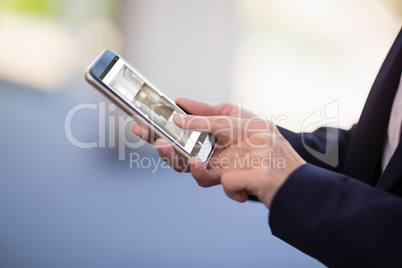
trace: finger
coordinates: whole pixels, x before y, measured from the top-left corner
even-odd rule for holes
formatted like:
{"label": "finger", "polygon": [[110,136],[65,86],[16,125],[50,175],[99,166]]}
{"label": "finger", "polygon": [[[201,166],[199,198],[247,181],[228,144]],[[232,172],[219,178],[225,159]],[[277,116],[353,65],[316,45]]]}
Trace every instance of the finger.
{"label": "finger", "polygon": [[220,168],[223,169],[245,169],[249,168],[249,150],[248,150],[240,145],[236,144],[232,146],[223,151],[218,157],[218,163]]}
{"label": "finger", "polygon": [[245,138],[251,133],[262,132],[267,132],[271,131],[272,127],[272,123],[266,120],[262,120],[256,117],[248,119],[236,118],[225,116],[201,116],[187,115],[175,114],[173,118],[175,124],[181,128],[197,131],[211,133],[227,138],[235,142]]}
{"label": "finger", "polygon": [[247,192],[245,191],[238,191],[240,192],[232,193],[230,194],[226,193],[228,196],[229,197],[234,200],[239,202],[243,203],[247,201],[249,196]]}
{"label": "finger", "polygon": [[176,152],[172,144],[169,142],[163,139],[157,139],[154,144],[158,151],[159,155],[164,162],[165,162],[175,170],[175,171],[180,172],[187,172],[188,170],[188,166]]}
{"label": "finger", "polygon": [[235,172],[230,172],[224,173],[223,171],[222,175],[221,180],[223,188],[228,197],[229,197],[234,200],[239,202],[243,202],[247,201],[248,197],[248,194],[254,194],[250,191],[249,186],[250,182],[249,181],[250,179],[248,174],[244,172],[240,171],[233,171]]}
{"label": "finger", "polygon": [[231,116],[241,118],[249,118],[254,116],[253,113],[243,108],[239,105],[235,105],[227,102],[223,103],[215,104],[209,104],[188,98],[180,97],[175,99],[176,103],[186,111],[190,114],[196,115],[207,116],[214,116],[218,115]]}
{"label": "finger", "polygon": [[236,117],[241,118],[249,118],[254,116],[255,114],[241,107],[241,105],[236,105],[227,102],[223,103],[215,104],[209,104],[188,98],[180,97],[175,99],[176,103],[186,111],[190,114],[196,115],[209,116],[213,116],[220,115]]}
{"label": "finger", "polygon": [[231,104],[210,104],[198,101],[193,99],[181,97],[175,99],[176,103],[187,112],[190,114],[197,115],[205,116],[222,115],[224,105],[230,106],[229,105]]}
{"label": "finger", "polygon": [[131,130],[134,135],[141,137],[142,133],[142,129],[141,125],[137,122],[132,126],[132,129]]}
{"label": "finger", "polygon": [[197,182],[201,187],[208,187],[216,185],[220,183],[220,169],[214,168],[216,169],[207,169],[201,159],[194,157],[193,156],[190,160],[190,170],[192,175]]}
{"label": "finger", "polygon": [[226,132],[235,131],[239,125],[238,121],[242,121],[239,119],[233,118],[226,116],[199,116],[189,115],[175,114],[173,118],[175,124],[181,128],[191,130],[212,133],[217,133],[218,131],[227,130]]}
{"label": "finger", "polygon": [[140,123],[136,122],[133,126],[131,130],[131,132],[135,135],[148,142],[148,143],[152,143],[151,140],[151,138],[148,132]]}

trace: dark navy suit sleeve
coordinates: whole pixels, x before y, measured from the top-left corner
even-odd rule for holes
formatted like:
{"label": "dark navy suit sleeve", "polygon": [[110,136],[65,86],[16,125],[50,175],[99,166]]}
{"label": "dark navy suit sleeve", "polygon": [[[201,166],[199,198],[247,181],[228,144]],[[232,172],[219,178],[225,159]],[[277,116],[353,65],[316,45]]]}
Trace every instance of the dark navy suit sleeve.
{"label": "dark navy suit sleeve", "polygon": [[273,201],[269,217],[269,223],[273,234],[302,251],[331,267],[402,267],[402,199],[394,195],[372,187],[358,180],[309,164],[305,164],[292,173],[284,185],[280,188]]}
{"label": "dark navy suit sleeve", "polygon": [[[353,126],[350,130],[346,130],[322,127],[311,133],[295,133],[293,132],[278,126],[279,131],[295,150],[305,161],[314,165],[338,172],[341,172],[351,137],[356,126]],[[312,155],[308,150],[309,148],[318,152],[330,155],[338,160],[336,165],[331,165]],[[332,141],[337,141],[337,147],[335,148],[330,146]]]}
{"label": "dark navy suit sleeve", "polygon": [[[402,267],[402,198],[394,194],[401,195],[402,173],[400,162],[402,158],[402,142],[398,147],[385,172],[381,174],[381,160],[382,142],[386,134],[392,104],[399,84],[402,67],[402,30],[384,62],[374,83],[357,126],[348,131],[326,128],[322,128],[312,133],[297,134],[279,127],[281,133],[308,164],[304,164],[293,172],[278,191],[272,202],[269,218],[269,223],[273,234],[330,267]],[[338,159],[336,166],[326,159]]]}

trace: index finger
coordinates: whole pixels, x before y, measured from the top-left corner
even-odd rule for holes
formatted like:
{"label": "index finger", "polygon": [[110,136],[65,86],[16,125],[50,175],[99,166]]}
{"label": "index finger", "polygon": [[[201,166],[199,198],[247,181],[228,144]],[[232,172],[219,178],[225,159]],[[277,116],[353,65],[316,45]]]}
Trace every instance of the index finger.
{"label": "index finger", "polygon": [[244,139],[249,133],[258,132],[270,132],[272,129],[272,123],[266,120],[262,120],[256,116],[248,119],[228,117],[229,116],[207,116],[207,117],[188,115],[183,115],[175,114],[173,119],[176,125],[184,129],[209,133],[225,137],[231,139],[229,140],[238,141]]}
{"label": "index finger", "polygon": [[196,100],[182,97],[175,98],[176,103],[188,113],[190,114],[202,116],[234,116],[240,118],[249,118],[255,115],[254,114],[240,106],[227,102],[220,103],[216,104],[210,104]]}

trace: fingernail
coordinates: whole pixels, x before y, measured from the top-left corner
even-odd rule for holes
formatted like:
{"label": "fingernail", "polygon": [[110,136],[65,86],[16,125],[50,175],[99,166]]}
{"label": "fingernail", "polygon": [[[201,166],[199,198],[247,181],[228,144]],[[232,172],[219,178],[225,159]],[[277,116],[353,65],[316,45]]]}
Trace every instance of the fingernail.
{"label": "fingernail", "polygon": [[176,114],[176,112],[173,116],[174,121],[178,123],[180,123],[186,116],[187,115],[181,114]]}

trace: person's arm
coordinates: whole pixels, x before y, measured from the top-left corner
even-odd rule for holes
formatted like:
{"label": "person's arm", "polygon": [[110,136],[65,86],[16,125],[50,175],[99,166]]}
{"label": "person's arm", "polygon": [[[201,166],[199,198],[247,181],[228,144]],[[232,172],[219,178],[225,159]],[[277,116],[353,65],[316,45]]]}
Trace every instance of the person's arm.
{"label": "person's arm", "polygon": [[373,188],[359,181],[338,173],[332,172],[306,163],[294,171],[278,191],[272,202],[269,218],[269,223],[273,234],[302,251],[331,267],[402,267],[402,199],[394,195],[378,189]]}
{"label": "person's arm", "polygon": [[[341,172],[351,137],[355,128],[355,125],[349,130],[322,127],[311,133],[296,133],[278,126],[279,131],[301,157],[307,162],[314,165],[337,172]],[[315,157],[311,152],[311,150],[318,152]],[[333,162],[328,164],[328,159],[336,160]],[[325,154],[325,157],[320,157],[320,154]]]}
{"label": "person's arm", "polygon": [[[247,131],[243,132],[233,131],[231,121],[248,120],[248,128],[252,129],[257,121],[261,121],[254,113],[230,103],[210,104],[191,99],[181,97],[176,99],[177,105],[190,114],[206,117],[212,117],[217,116],[218,121],[214,123],[220,124],[219,131],[224,137],[218,138],[218,143],[211,157],[210,163],[216,163],[211,164],[206,167],[200,159],[194,157],[187,163],[178,159],[174,148],[170,142],[162,138],[156,140],[152,140],[150,135],[147,130],[138,121],[132,128],[132,132],[136,135],[150,143],[156,147],[161,158],[174,168],[178,172],[190,172],[199,185],[203,187],[208,187],[220,184],[220,168],[215,161],[222,152],[230,146],[247,136]],[[202,124],[205,131],[210,129],[205,120],[201,120],[205,124]],[[262,124],[265,128],[266,123]],[[222,133],[222,129],[226,131]]]}
{"label": "person's arm", "polygon": [[[224,150],[219,156],[221,172],[221,183],[226,194],[231,198],[240,202],[245,202],[250,195],[254,195],[270,209],[270,224],[273,234],[331,267],[402,267],[402,230],[402,201],[399,197],[372,187],[345,175],[309,164],[296,152],[289,142],[274,126],[264,129],[264,122],[255,121],[252,132],[245,138]],[[217,117],[203,117],[187,116],[181,120],[175,120],[176,124],[187,129],[200,130],[208,120],[212,133],[222,128]],[[246,120],[237,120],[233,119],[230,124],[234,130],[243,130],[250,126]],[[311,136],[318,140],[317,136]]]}

